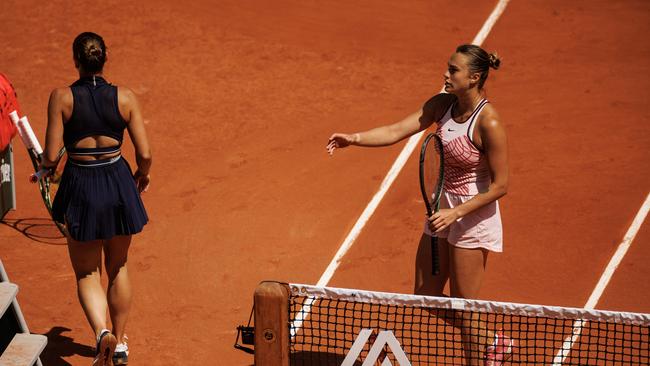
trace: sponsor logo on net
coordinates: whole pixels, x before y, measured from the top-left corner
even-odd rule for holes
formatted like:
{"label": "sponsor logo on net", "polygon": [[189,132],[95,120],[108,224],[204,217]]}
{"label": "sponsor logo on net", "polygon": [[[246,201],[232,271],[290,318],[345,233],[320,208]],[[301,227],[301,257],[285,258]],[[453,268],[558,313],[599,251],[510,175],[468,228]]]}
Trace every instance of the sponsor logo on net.
{"label": "sponsor logo on net", "polygon": [[[370,345],[370,349],[366,357],[361,366],[374,366],[379,361],[385,347],[388,346],[388,348],[393,354],[397,362],[397,365],[392,364],[388,357],[385,356],[380,366],[412,366],[395,335],[390,331],[379,331],[378,336],[374,337],[374,343]],[[362,329],[345,358],[341,366],[353,366],[361,354],[365,346],[373,335],[373,330],[369,329]]]}

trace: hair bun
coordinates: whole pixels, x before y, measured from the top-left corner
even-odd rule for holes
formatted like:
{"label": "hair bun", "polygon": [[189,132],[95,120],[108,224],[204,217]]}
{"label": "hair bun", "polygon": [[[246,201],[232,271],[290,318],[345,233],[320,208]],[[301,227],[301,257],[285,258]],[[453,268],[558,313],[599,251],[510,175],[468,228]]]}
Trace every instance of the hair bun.
{"label": "hair bun", "polygon": [[83,32],[76,37],[73,43],[73,56],[79,63],[78,67],[85,72],[90,73],[96,73],[101,72],[106,61],[107,49],[103,40],[98,34],[90,32]]}
{"label": "hair bun", "polygon": [[496,52],[494,53],[489,54],[489,66],[494,69],[496,70],[499,69],[501,61]]}
{"label": "hair bun", "polygon": [[91,56],[96,56],[98,57],[102,55],[102,51],[101,49],[96,47],[93,44],[88,50],[88,54]]}

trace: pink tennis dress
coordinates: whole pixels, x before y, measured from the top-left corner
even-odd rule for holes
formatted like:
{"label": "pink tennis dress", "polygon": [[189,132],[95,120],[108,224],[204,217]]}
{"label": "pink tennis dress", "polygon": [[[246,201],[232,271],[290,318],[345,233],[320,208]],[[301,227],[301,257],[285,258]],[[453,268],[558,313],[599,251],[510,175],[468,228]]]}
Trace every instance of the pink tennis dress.
{"label": "pink tennis dress", "polygon": [[[453,208],[469,200],[477,194],[486,191],[491,182],[490,170],[485,154],[478,150],[471,138],[477,117],[488,102],[486,99],[482,99],[467,121],[463,123],[457,123],[452,117],[453,103],[439,122],[436,133],[441,137],[444,154],[444,186],[440,208]],[[483,248],[496,252],[502,252],[502,226],[498,202],[496,201],[471,212],[458,220],[436,235],[446,239],[452,245],[464,248]],[[427,220],[425,227],[425,234],[432,236]]]}

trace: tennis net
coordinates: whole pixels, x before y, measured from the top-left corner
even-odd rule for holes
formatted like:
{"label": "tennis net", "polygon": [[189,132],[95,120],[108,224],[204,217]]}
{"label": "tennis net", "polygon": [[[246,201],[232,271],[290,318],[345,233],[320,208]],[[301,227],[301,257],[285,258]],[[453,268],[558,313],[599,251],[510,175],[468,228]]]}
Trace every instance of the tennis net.
{"label": "tennis net", "polygon": [[603,311],[574,308],[410,295],[272,282],[263,282],[255,293],[255,365],[332,365],[351,366],[505,364],[547,365],[650,365],[650,314]]}

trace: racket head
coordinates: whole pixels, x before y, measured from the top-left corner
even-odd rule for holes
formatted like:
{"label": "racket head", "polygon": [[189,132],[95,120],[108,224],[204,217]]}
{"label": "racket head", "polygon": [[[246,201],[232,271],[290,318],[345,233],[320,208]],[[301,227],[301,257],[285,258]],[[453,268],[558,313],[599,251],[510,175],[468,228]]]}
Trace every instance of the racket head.
{"label": "racket head", "polygon": [[[57,163],[51,174],[38,181],[39,189],[41,196],[51,218],[52,216],[52,205],[59,187],[64,168],[67,161],[67,156],[65,148],[61,148],[57,157]],[[35,172],[38,171],[38,167],[40,163],[40,156],[30,149],[29,153]],[[61,234],[66,235],[65,225],[58,222],[54,221]]]}
{"label": "racket head", "polygon": [[428,215],[432,215],[433,213],[438,211],[440,203],[440,198],[442,194],[444,179],[444,161],[442,141],[436,133],[431,133],[426,136],[421,148],[420,154],[419,169],[420,186],[422,195]]}

